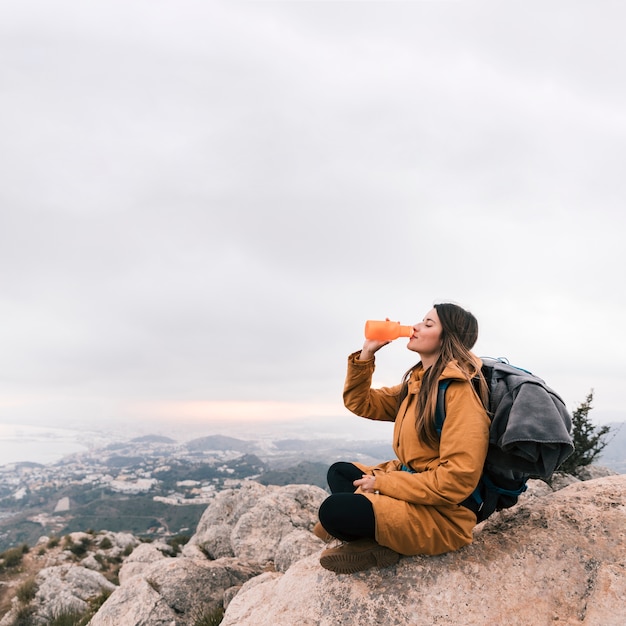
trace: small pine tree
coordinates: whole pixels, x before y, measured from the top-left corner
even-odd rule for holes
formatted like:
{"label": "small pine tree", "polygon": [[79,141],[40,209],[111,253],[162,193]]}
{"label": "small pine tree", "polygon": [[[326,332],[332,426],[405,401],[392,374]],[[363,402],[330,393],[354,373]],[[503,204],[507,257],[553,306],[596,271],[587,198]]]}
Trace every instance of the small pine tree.
{"label": "small pine tree", "polygon": [[588,415],[592,407],[593,395],[593,389],[572,415],[572,435],[574,446],[574,451],[571,456],[567,458],[559,468],[560,471],[575,475],[577,469],[591,464],[598,456],[608,443],[605,439],[610,431],[610,426],[595,427],[591,422]]}

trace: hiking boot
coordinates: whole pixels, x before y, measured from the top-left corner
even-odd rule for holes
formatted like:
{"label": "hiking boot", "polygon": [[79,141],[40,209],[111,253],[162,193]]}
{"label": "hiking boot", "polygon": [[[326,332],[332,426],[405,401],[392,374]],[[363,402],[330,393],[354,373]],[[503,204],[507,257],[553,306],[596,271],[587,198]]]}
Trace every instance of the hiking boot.
{"label": "hiking boot", "polygon": [[335,539],[331,534],[327,532],[320,522],[317,522],[312,530],[313,534],[324,542],[324,543],[328,543]]}
{"label": "hiking boot", "polygon": [[337,547],[324,550],[320,558],[320,564],[326,569],[338,573],[348,574],[366,570],[373,567],[383,568],[396,564],[400,557],[398,553],[369,539],[363,539],[345,543]]}

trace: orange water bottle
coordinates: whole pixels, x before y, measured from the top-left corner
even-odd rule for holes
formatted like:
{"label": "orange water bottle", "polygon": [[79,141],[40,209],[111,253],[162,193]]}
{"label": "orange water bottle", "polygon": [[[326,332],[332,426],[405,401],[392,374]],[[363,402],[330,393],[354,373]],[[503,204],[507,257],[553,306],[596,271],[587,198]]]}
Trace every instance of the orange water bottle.
{"label": "orange water bottle", "polygon": [[388,320],[382,321],[372,320],[368,320],[365,325],[365,337],[370,340],[385,341],[391,341],[400,337],[410,337],[413,332],[412,326],[402,325],[398,322]]}

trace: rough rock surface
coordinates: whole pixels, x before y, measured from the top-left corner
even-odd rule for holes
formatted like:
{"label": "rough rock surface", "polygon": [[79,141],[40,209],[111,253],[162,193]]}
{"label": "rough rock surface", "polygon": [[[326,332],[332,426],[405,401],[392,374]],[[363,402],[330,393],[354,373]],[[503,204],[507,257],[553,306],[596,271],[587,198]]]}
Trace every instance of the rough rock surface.
{"label": "rough rock surface", "polygon": [[[183,556],[197,556],[198,549],[210,558],[235,557],[243,561],[263,564],[275,561],[276,552],[286,552],[280,542],[288,541],[291,552],[303,556],[320,547],[319,542],[311,543],[311,533],[291,533],[311,530],[316,521],[319,507],[328,494],[321,488],[309,485],[288,485],[283,487],[265,486],[251,482],[240,489],[220,492],[202,516],[195,534],[183,550]],[[295,545],[299,540],[303,543],[299,546]]]}
{"label": "rough rock surface", "polygon": [[246,581],[260,573],[260,569],[242,564],[235,559],[226,558],[213,561],[184,558],[164,558],[150,563],[141,574],[130,577],[110,596],[90,622],[90,626],[176,626],[194,625],[203,612],[222,606],[224,590],[240,586]]}
{"label": "rough rock surface", "polygon": [[[101,594],[113,592],[90,622],[90,626],[195,626],[203,622],[214,609],[227,606],[223,626],[363,625],[408,626],[436,625],[579,626],[626,626],[626,475],[609,475],[595,467],[585,474],[556,476],[550,484],[533,480],[515,508],[497,514],[475,529],[475,543],[455,553],[434,557],[404,557],[395,567],[349,575],[335,575],[319,566],[319,555],[324,546],[310,531],[326,492],[314,486],[265,487],[251,482],[238,489],[221,492],[207,509],[193,538],[180,554],[163,542],[144,544],[128,533],[72,534],[73,543],[87,541],[87,554],[80,563],[66,547],[39,557],[34,552],[28,558],[47,560],[36,576],[37,590],[31,604],[33,626],[48,624],[52,616],[73,609],[81,613]],[[116,588],[96,568],[117,556],[124,561]],[[12,609],[0,621],[0,626],[12,626],[21,606],[16,598]]]}
{"label": "rough rock surface", "polygon": [[141,544],[137,547],[124,562],[119,572],[119,580],[121,585],[133,576],[143,573],[150,564],[156,561],[173,556],[173,550],[168,544],[159,541],[157,542]]}
{"label": "rough rock surface", "polygon": [[[76,556],[64,545],[56,549],[50,549],[39,555],[33,550],[29,555],[29,563],[14,584],[18,587],[32,579],[35,584],[34,596],[25,606],[17,597],[13,597],[11,609],[0,619],[0,626],[11,626],[15,623],[23,624],[42,625],[50,623],[52,618],[69,612],[82,613],[88,610],[90,603],[96,599],[113,591],[117,587],[101,574],[102,564],[95,556],[102,556],[104,560],[123,556],[140,541],[131,534],[109,532],[96,535],[82,532],[74,532],[66,536],[63,543],[80,544],[85,542],[87,556],[78,564]],[[42,537],[39,542],[40,548],[45,548],[49,541],[49,537]],[[22,611],[26,608],[30,609],[28,618],[24,617]]]}
{"label": "rough rock surface", "polygon": [[323,545],[310,531],[316,521],[319,506],[327,494],[320,488],[308,485],[290,485],[283,487],[266,487],[250,481],[240,489],[221,492],[207,508],[194,535],[179,557],[171,557],[166,544],[146,544],[138,546],[126,560],[119,573],[120,586],[106,601],[90,622],[90,626],[185,626],[195,624],[203,613],[227,604],[246,581],[261,574],[263,570],[277,567],[284,571],[296,560],[318,552]]}
{"label": "rough rock surface", "polygon": [[[116,587],[99,573],[78,565],[72,565],[68,564],[44,568],[36,575],[37,591],[31,604],[32,614],[29,622],[33,624],[46,624],[60,614],[69,612],[82,613],[88,609],[88,601],[104,592],[111,592]],[[13,609],[6,614],[0,622],[4,626],[13,625],[18,616],[19,608],[17,604]]]}
{"label": "rough rock surface", "polygon": [[461,624],[465,626],[503,625],[512,626],[544,625],[625,626],[626,619],[626,475],[616,475],[583,482],[575,482],[559,491],[541,495],[543,488],[532,486],[529,495],[515,507],[497,514],[476,528],[474,544],[455,552],[435,557],[422,556],[403,558],[393,567],[350,575],[336,575],[321,568],[316,554],[298,561],[284,573],[266,573],[247,582],[229,604],[221,626],[308,626],[351,626],[356,625],[415,626]]}
{"label": "rough rock surface", "polygon": [[79,613],[85,611],[88,607],[87,601],[105,591],[112,591],[116,587],[99,573],[80,566],[62,565],[43,569],[37,576],[38,590],[35,598],[37,603],[41,606],[40,614],[46,618],[51,619],[60,613],[72,609]]}

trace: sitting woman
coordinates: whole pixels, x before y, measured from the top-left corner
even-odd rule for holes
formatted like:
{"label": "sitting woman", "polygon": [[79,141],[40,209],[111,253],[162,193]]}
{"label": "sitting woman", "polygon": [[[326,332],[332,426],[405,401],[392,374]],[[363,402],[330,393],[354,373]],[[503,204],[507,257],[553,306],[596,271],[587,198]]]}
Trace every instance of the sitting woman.
{"label": "sitting woman", "polygon": [[[439,554],[458,549],[471,542],[476,519],[469,497],[478,484],[487,452],[490,422],[486,411],[487,385],[481,373],[481,362],[471,351],[478,337],[478,324],[474,315],[454,304],[436,304],[414,328],[406,348],[419,354],[421,360],[406,373],[401,383],[395,386],[376,389],[371,388],[375,353],[389,342],[366,340],[361,351],[350,355],[344,390],[344,405],[356,415],[370,419],[395,422],[392,447],[398,458],[373,467],[355,463],[338,462],[331,466],[328,473],[328,483],[332,494],[322,503],[314,533],[327,542],[335,538],[345,543],[323,551],[319,562],[324,568],[339,573],[351,573],[374,567],[385,567],[395,564],[401,555]],[[446,393],[445,422],[440,434],[436,430],[435,417],[439,380],[451,380]]]}

